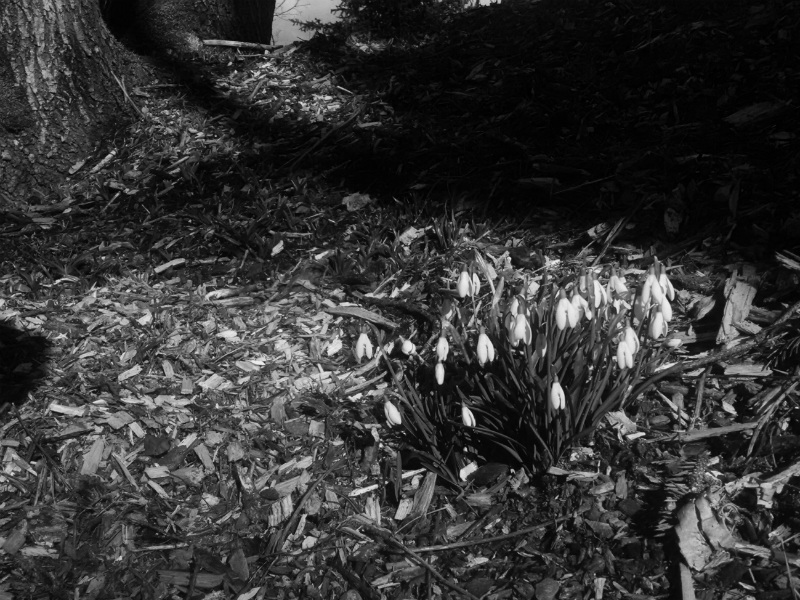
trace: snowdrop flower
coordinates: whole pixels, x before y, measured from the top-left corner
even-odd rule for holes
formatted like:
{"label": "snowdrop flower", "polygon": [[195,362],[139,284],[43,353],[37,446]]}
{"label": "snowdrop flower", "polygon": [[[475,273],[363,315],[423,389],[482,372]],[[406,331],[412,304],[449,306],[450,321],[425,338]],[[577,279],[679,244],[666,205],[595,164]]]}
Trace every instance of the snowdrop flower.
{"label": "snowdrop flower", "polygon": [[365,356],[370,360],[373,356],[373,346],[366,332],[362,332],[358,338],[355,347],[355,355],[359,364]]}
{"label": "snowdrop flower", "polygon": [[556,378],[553,384],[552,384],[549,397],[551,406],[555,410],[561,410],[565,408],[565,394],[563,389],[557,378]]}
{"label": "snowdrop flower", "polygon": [[664,294],[670,301],[674,301],[675,293],[674,288],[666,274],[666,273],[663,269],[658,279],[658,281]]}
{"label": "snowdrop flower", "polygon": [[564,330],[567,325],[571,328],[575,326],[579,320],[579,316],[578,312],[572,304],[567,298],[563,288],[561,291],[561,296],[556,307],[556,323],[559,330]]}
{"label": "snowdrop flower", "polygon": [[466,269],[461,271],[457,284],[457,290],[460,297],[463,298],[467,296],[474,296],[478,294],[480,289],[480,280],[477,274],[473,272],[471,275]]}
{"label": "snowdrop flower", "polygon": [[664,321],[667,322],[671,321],[673,314],[672,308],[670,303],[666,295],[662,297],[660,305],[661,311],[663,315]]}
{"label": "snowdrop flower", "polygon": [[390,401],[386,400],[384,404],[384,411],[385,417],[387,421],[390,426],[398,426],[402,424],[402,419],[399,411],[395,405]]}
{"label": "snowdrop flower", "polygon": [[624,334],[624,340],[628,346],[630,350],[632,355],[637,354],[640,348],[640,342],[637,334],[629,322],[625,329]]}
{"label": "snowdrop flower", "polygon": [[495,357],[495,350],[491,341],[483,328],[481,328],[481,332],[479,335],[477,343],[477,355],[479,364],[483,366],[488,362],[492,362]]}
{"label": "snowdrop flower", "polygon": [[594,305],[595,310],[602,305],[607,303],[608,299],[607,294],[605,289],[596,278],[593,278]]}
{"label": "snowdrop flower", "polygon": [[649,288],[652,300],[656,304],[660,304],[662,299],[664,295],[663,291],[654,273],[650,272],[647,277],[646,286],[649,281]]}
{"label": "snowdrop flower", "polygon": [[509,303],[508,308],[508,313],[515,316],[519,313],[520,303],[520,299],[518,295],[514,295]]}
{"label": "snowdrop flower", "polygon": [[473,273],[471,280],[472,285],[471,296],[475,296],[479,294],[480,289],[481,285],[479,277],[477,273]]}
{"label": "snowdrop flower", "polygon": [[460,298],[464,298],[469,295],[470,297],[472,294],[472,281],[469,274],[466,270],[462,270],[459,277],[457,284],[457,290]]}
{"label": "snowdrop flower", "polygon": [[571,303],[575,308],[579,314],[585,316],[587,320],[591,321],[593,317],[593,313],[589,305],[588,301],[575,290],[572,296]]}
{"label": "snowdrop flower", "polygon": [[402,340],[401,350],[403,354],[409,356],[415,353],[416,349],[415,344],[408,339],[401,338]]}
{"label": "snowdrop flower", "polygon": [[445,373],[444,366],[443,362],[437,362],[435,366],[435,372],[434,370],[436,380],[438,385],[443,385]]}
{"label": "snowdrop flower", "polygon": [[632,368],[633,364],[633,353],[627,342],[623,339],[618,345],[616,358],[620,369]]}
{"label": "snowdrop flower", "polygon": [[511,343],[513,347],[516,347],[521,340],[525,345],[529,345],[532,340],[532,331],[528,317],[523,313],[521,313],[516,315],[513,329],[510,338]]}
{"label": "snowdrop flower", "polygon": [[656,340],[667,334],[667,326],[660,306],[656,306],[653,313],[651,313],[649,328],[648,332],[652,339]]}
{"label": "snowdrop flower", "polygon": [[448,341],[444,335],[439,337],[435,350],[438,361],[442,362],[446,361],[449,351],[450,346]]}
{"label": "snowdrop flower", "polygon": [[578,288],[580,292],[584,293],[588,293],[588,287],[591,281],[590,276],[586,270],[584,269],[583,273],[579,276],[578,283]]}
{"label": "snowdrop flower", "polygon": [[462,403],[462,423],[467,427],[476,427],[476,420],[474,415],[470,409],[466,405]]}
{"label": "snowdrop flower", "polygon": [[625,282],[624,278],[617,275],[616,269],[612,269],[612,273],[608,285],[608,292],[614,292],[619,295],[627,293],[628,289]]}

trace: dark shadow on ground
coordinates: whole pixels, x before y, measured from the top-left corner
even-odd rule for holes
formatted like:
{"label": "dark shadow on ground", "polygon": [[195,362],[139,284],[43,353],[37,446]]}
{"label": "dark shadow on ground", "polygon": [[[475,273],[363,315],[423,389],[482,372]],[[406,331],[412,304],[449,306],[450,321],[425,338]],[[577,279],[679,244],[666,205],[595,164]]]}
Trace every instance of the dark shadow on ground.
{"label": "dark shadow on ground", "polygon": [[24,403],[28,396],[36,387],[43,376],[47,360],[47,352],[50,345],[47,339],[42,336],[34,335],[19,329],[8,323],[0,321],[0,419],[4,420],[9,412],[13,411],[14,407]]}
{"label": "dark shadow on ground", "polygon": [[[630,212],[635,206],[646,206],[639,216],[656,236],[676,238],[663,224],[664,214],[676,210],[681,223],[677,236],[698,236],[730,215],[732,240],[750,244],[754,213],[761,228],[782,243],[793,240],[782,201],[793,195],[791,183],[797,176],[800,163],[796,142],[800,124],[788,107],[795,95],[796,67],[788,57],[797,32],[799,6],[767,2],[755,13],[747,2],[600,4],[580,0],[573,2],[516,3],[475,9],[456,19],[423,44],[385,44],[319,37],[301,48],[317,66],[335,74],[333,82],[364,100],[364,113],[315,144],[324,135],[319,123],[296,121],[286,129],[269,109],[217,94],[195,68],[181,69],[189,100],[216,115],[225,115],[244,143],[236,165],[210,165],[216,172],[234,173],[246,183],[306,172],[313,177],[323,173],[330,186],[387,199],[421,198],[435,206],[465,202],[487,214],[529,218],[545,207],[562,212],[565,218],[591,221]],[[730,120],[732,114],[766,101],[775,108],[741,126]],[[736,201],[718,191],[738,184]],[[298,159],[298,149],[313,146],[313,150]]]}

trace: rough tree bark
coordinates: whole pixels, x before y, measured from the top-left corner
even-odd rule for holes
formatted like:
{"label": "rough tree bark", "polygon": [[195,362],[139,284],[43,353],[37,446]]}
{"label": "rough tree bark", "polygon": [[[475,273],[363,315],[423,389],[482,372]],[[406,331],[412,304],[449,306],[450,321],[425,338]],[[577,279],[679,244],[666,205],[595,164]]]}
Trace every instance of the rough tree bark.
{"label": "rough tree bark", "polygon": [[114,76],[130,85],[139,73],[136,60],[109,32],[101,18],[97,0],[1,0],[0,12],[0,203],[21,201],[30,192],[45,194],[65,176],[71,167],[87,157],[93,145],[100,141],[124,106],[123,93]]}
{"label": "rough tree bark", "polygon": [[[102,17],[98,0],[0,0],[0,206],[24,202],[30,194],[46,195],[92,152],[130,108],[126,103],[123,88],[130,89],[141,81],[146,71],[143,61],[130,52],[112,35]],[[102,0],[106,3],[133,2],[137,4],[136,14],[143,18],[132,34],[156,37],[144,41],[168,50],[190,50],[205,36],[269,43],[275,0],[115,0]]]}

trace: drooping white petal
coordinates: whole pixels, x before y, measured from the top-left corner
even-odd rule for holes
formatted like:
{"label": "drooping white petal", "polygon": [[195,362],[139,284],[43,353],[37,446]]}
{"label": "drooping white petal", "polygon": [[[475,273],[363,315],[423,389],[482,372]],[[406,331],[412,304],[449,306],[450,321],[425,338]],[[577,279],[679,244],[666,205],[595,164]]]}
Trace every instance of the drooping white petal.
{"label": "drooping white petal", "polygon": [[387,421],[390,426],[397,426],[401,425],[402,421],[401,415],[397,407],[390,401],[386,400],[384,403],[384,411],[385,417]]}
{"label": "drooping white petal", "polygon": [[579,313],[583,315],[587,320],[591,321],[593,317],[593,312],[590,307],[588,301],[582,296],[575,291],[572,296],[571,303]]}
{"label": "drooping white petal", "polygon": [[580,313],[571,303],[567,303],[567,318],[568,324],[570,328],[574,328],[577,324],[580,318]]}
{"label": "drooping white petal", "polygon": [[600,283],[597,279],[593,279],[594,303],[594,308],[597,309],[602,305],[606,304],[608,300],[606,290]]}
{"label": "drooping white petal", "polygon": [[560,410],[565,408],[565,395],[562,387],[558,381],[556,380],[551,387],[549,400],[554,410]]}
{"label": "drooping white petal", "polygon": [[652,299],[655,304],[660,304],[664,294],[660,284],[656,278],[654,274],[648,274],[648,281],[650,281],[650,288]]}
{"label": "drooping white petal", "polygon": [[617,361],[620,369],[632,368],[633,364],[633,359],[632,352],[629,346],[625,340],[621,340],[617,348]]}
{"label": "drooping white petal", "polygon": [[517,314],[515,320],[515,324],[512,337],[512,345],[516,346],[519,341],[522,341],[525,345],[529,345],[532,340],[532,332],[529,320],[527,316],[523,314]]}
{"label": "drooping white petal", "polygon": [[437,362],[435,366],[435,378],[438,384],[443,386],[445,374],[444,364],[441,362]]}
{"label": "drooping white petal", "polygon": [[482,331],[479,335],[476,349],[479,365],[484,366],[487,362],[491,362],[494,360],[495,354],[493,345],[487,334]]}
{"label": "drooping white petal", "polygon": [[643,321],[647,311],[643,296],[641,295],[637,295],[634,301],[633,306],[633,314],[635,321],[639,322]]}
{"label": "drooping white petal", "polygon": [[619,276],[615,273],[611,275],[610,283],[610,288],[619,295],[627,293],[628,289],[624,279],[624,277]]}
{"label": "drooping white petal", "polygon": [[672,321],[673,313],[670,302],[666,296],[663,296],[660,305],[661,311],[663,315],[664,320],[667,322]]}
{"label": "drooping white petal", "polygon": [[445,336],[440,336],[437,343],[436,348],[436,355],[439,362],[442,362],[446,361],[449,351],[450,346],[448,341]]}
{"label": "drooping white petal", "polygon": [[572,306],[570,302],[566,297],[562,297],[558,302],[556,306],[556,324],[559,330],[564,330],[567,324],[569,311]]}
{"label": "drooping white petal", "polygon": [[470,296],[478,296],[481,285],[480,280],[477,273],[473,273],[471,280],[471,289]]}
{"label": "drooping white petal", "polygon": [[649,276],[645,280],[637,297],[637,301],[640,301],[642,307],[645,308],[649,306],[651,295],[651,287],[652,281]]}
{"label": "drooping white petal", "polygon": [[659,283],[665,296],[671,301],[673,301],[675,296],[675,291],[673,286],[671,282],[663,270],[659,277]]}
{"label": "drooping white petal", "polygon": [[355,347],[355,355],[359,364],[365,356],[370,360],[373,356],[373,346],[366,332],[362,332],[358,338]]}
{"label": "drooping white petal", "polygon": [[462,404],[462,423],[467,427],[475,427],[476,421],[474,414],[472,412],[466,405]]}
{"label": "drooping white petal", "polygon": [[470,297],[472,294],[472,282],[469,274],[466,270],[462,270],[459,276],[457,284],[457,289],[459,297],[463,298],[469,295]]}
{"label": "drooping white petal", "polygon": [[640,342],[637,333],[629,323],[626,328],[624,334],[624,339],[628,346],[631,351],[632,355],[634,355],[639,352],[640,346]]}
{"label": "drooping white petal", "polygon": [[651,314],[650,322],[648,332],[652,339],[656,340],[666,335],[666,323],[660,308],[660,306],[655,308],[655,312]]}

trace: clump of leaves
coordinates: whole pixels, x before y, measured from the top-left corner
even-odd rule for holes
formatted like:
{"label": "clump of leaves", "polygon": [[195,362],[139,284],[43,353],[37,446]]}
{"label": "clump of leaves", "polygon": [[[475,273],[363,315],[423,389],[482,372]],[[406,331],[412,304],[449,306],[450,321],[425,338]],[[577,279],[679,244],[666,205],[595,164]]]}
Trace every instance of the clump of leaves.
{"label": "clump of leaves", "polygon": [[[672,312],[669,302],[675,295],[663,269],[657,262],[635,292],[629,290],[624,278],[612,271],[603,284],[595,271],[584,269],[555,283],[546,275],[526,281],[513,292],[506,289],[505,282],[479,254],[474,264],[460,272],[455,291],[443,301],[441,335],[432,367],[426,363],[411,376],[396,379],[401,416],[393,430],[399,441],[431,468],[452,481],[466,464],[473,461],[503,460],[536,472],[554,465],[568,447],[593,430],[609,412],[619,410],[632,400],[628,393],[662,362],[673,342],[664,339]],[[480,294],[482,282],[489,283],[489,293]]]}

